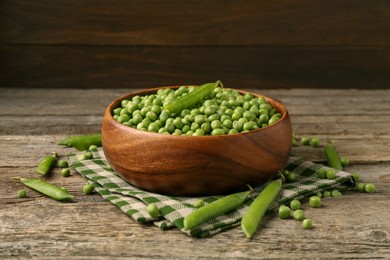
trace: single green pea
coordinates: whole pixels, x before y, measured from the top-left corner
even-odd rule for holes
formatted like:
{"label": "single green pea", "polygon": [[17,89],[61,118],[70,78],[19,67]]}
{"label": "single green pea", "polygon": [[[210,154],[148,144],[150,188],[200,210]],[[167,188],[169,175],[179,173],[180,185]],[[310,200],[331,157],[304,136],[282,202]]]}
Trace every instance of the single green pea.
{"label": "single green pea", "polygon": [[308,219],[304,219],[302,223],[302,227],[305,229],[311,229],[312,227],[312,220],[307,218]]}
{"label": "single green pea", "polygon": [[304,214],[303,210],[299,209],[297,211],[296,209],[293,213],[293,218],[298,221],[302,221],[304,218]]}
{"label": "single green pea", "polygon": [[[97,149],[99,147],[96,145],[90,145],[88,149],[88,150],[93,151]],[[66,167],[68,167],[67,165]]]}
{"label": "single green pea", "polygon": [[331,193],[331,196],[334,197],[338,197],[342,196],[342,193],[341,192],[337,190],[333,190]]}
{"label": "single green pea", "polygon": [[300,201],[296,199],[295,199],[291,201],[290,204],[290,208],[294,211],[298,210],[299,208],[300,210],[301,205]]}
{"label": "single green pea", "polygon": [[64,177],[69,177],[70,175],[70,169],[69,168],[65,168],[61,170],[61,175]]}
{"label": "single green pea", "polygon": [[244,122],[243,128],[244,132],[245,130],[250,131],[256,129],[255,127],[257,127],[257,124],[253,121],[249,121],[245,123]]}
{"label": "single green pea", "polygon": [[211,129],[220,129],[222,126],[221,122],[219,120],[215,120],[211,122]]}
{"label": "single green pea", "polygon": [[319,138],[314,137],[310,139],[310,145],[313,147],[318,147],[320,146],[320,142]]}
{"label": "single green pea", "polygon": [[328,178],[327,177],[326,175],[327,169],[323,167],[319,169],[316,171],[318,177],[322,179]]}
{"label": "single green pea", "polygon": [[240,133],[235,129],[230,129],[228,132],[228,134],[235,134]]}
{"label": "single green pea", "polygon": [[211,131],[211,135],[215,136],[220,135],[224,135],[225,133],[226,132],[222,129],[220,128],[216,128]]}
{"label": "single green pea", "polygon": [[301,144],[304,145],[309,145],[310,143],[310,138],[306,137],[302,137],[301,140]]}
{"label": "single green pea", "polygon": [[329,179],[335,179],[336,177],[336,170],[332,168],[328,169],[326,171],[326,178]]}
{"label": "single green pea", "polygon": [[174,126],[178,129],[181,129],[183,126],[183,122],[182,122],[180,117],[176,117],[173,121]]}
{"label": "single green pea", "polygon": [[348,157],[346,156],[340,156],[340,161],[342,166],[345,167],[349,165],[350,161]]}
{"label": "single green pea", "polygon": [[324,197],[323,196],[322,192],[317,192],[316,195],[317,196],[320,198]]}
{"label": "single green pea", "polygon": [[205,131],[204,133],[203,129],[199,128],[197,129],[196,129],[193,135],[200,136],[204,136],[205,135]]}
{"label": "single green pea", "polygon": [[147,210],[148,213],[151,217],[156,218],[158,217],[160,213],[158,207],[153,203],[149,204],[148,203]]}
{"label": "single green pea", "polygon": [[290,208],[284,205],[283,205],[279,207],[278,214],[281,219],[286,219],[290,217],[291,213],[291,212]]}
{"label": "single green pea", "polygon": [[309,199],[309,205],[314,208],[319,208],[321,205],[321,198],[317,196],[311,196]]}
{"label": "single green pea", "polygon": [[58,160],[57,163],[57,167],[61,168],[65,168],[68,167],[68,161],[64,160]]}
{"label": "single green pea", "polygon": [[157,120],[157,115],[156,113],[152,111],[148,111],[145,116],[145,118],[151,119],[149,120],[152,122],[153,122]]}
{"label": "single green pea", "polygon": [[243,114],[243,118],[245,118],[249,121],[253,121],[256,117],[256,116],[253,112],[249,111],[245,111]]}
{"label": "single green pea", "polygon": [[154,123],[150,123],[148,127],[148,132],[156,132],[156,134],[159,130],[159,127],[156,123],[152,122]]}
{"label": "single green pea", "polygon": [[83,188],[83,193],[86,195],[88,195],[92,193],[94,189],[94,186],[91,184],[86,184]]}
{"label": "single green pea", "polygon": [[27,194],[25,189],[20,189],[18,192],[18,197],[21,198],[25,198]]}
{"label": "single green pea", "polygon": [[365,186],[364,190],[368,193],[372,193],[376,191],[376,188],[374,184],[372,183],[367,183]]}
{"label": "single green pea", "polygon": [[323,198],[327,198],[331,197],[331,193],[329,191],[325,191],[321,194],[323,194]]}
{"label": "single green pea", "polygon": [[210,133],[211,129],[211,124],[208,122],[206,122],[202,124],[201,127],[201,128],[205,133],[206,134]]}
{"label": "single green pea", "polygon": [[288,182],[293,182],[297,180],[297,177],[295,173],[291,173],[285,176],[285,177]]}
{"label": "single green pea", "polygon": [[261,114],[259,118],[261,123],[267,123],[269,121],[269,117],[268,114]]}

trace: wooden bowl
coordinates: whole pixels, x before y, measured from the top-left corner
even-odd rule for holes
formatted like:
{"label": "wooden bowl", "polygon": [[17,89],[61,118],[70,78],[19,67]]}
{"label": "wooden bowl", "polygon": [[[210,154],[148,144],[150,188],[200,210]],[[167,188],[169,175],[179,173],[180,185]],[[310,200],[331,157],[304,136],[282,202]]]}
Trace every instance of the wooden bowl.
{"label": "wooden bowl", "polygon": [[[195,196],[224,194],[231,193],[248,189],[248,184],[254,187],[267,181],[283,168],[289,156],[292,139],[292,128],[290,118],[287,110],[283,104],[271,98],[263,96],[282,116],[278,122],[270,126],[244,133],[215,136],[179,136],[154,133],[138,130],[117,122],[112,116],[111,111],[120,105],[121,100],[130,99],[136,95],[145,95],[156,93],[159,88],[136,92],[122,96],[111,103],[106,109],[102,125],[102,140],[103,148],[106,158],[114,170],[130,183],[142,189],[157,193],[178,196]],[[244,95],[247,92],[241,91]],[[260,95],[252,93],[256,96]]]}

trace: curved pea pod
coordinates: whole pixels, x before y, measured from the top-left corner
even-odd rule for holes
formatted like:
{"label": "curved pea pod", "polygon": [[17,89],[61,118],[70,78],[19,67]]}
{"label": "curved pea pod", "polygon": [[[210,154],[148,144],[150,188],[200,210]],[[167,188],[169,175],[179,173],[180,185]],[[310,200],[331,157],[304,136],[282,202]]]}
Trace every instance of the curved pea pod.
{"label": "curved pea pod", "polygon": [[67,200],[74,198],[66,189],[63,189],[57,186],[47,182],[41,179],[34,178],[32,179],[24,178],[20,178],[21,182],[28,187],[33,189],[47,196],[56,200],[62,201]]}
{"label": "curved pea pod", "polygon": [[332,144],[328,143],[324,145],[324,148],[325,154],[327,158],[327,162],[329,166],[333,168],[338,170],[342,170],[342,166],[339,155],[338,154],[335,148]]}
{"label": "curved pea pod", "polygon": [[40,162],[37,167],[37,172],[43,175],[44,175],[50,172],[53,167],[54,167],[57,159],[55,154],[53,154],[48,156],[47,156],[43,158]]}
{"label": "curved pea pod", "polygon": [[213,218],[221,215],[227,212],[236,208],[242,204],[252,191],[252,190],[236,193],[221,198],[213,202],[202,207],[197,209],[185,217],[183,222],[185,231],[186,230],[192,229],[205,222]]}
{"label": "curved pea pod", "polygon": [[185,96],[179,97],[166,104],[164,104],[164,108],[171,112],[172,113],[178,113],[182,111],[182,110],[190,107],[198,103],[199,102],[213,91],[217,86],[222,85],[222,81],[218,81],[214,83],[207,83],[200,86],[194,91]]}
{"label": "curved pea pod", "polygon": [[91,145],[95,145],[99,147],[103,146],[102,145],[102,142],[101,133],[97,134],[85,135],[72,136],[65,138],[58,142],[59,145],[63,145],[76,148],[77,150],[82,151],[87,150]]}
{"label": "curved pea pod", "polygon": [[258,227],[265,213],[271,204],[275,199],[281,190],[282,182],[280,178],[269,183],[263,190],[256,198],[249,207],[246,211],[241,221],[241,225],[242,229],[247,237],[248,238],[252,238]]}

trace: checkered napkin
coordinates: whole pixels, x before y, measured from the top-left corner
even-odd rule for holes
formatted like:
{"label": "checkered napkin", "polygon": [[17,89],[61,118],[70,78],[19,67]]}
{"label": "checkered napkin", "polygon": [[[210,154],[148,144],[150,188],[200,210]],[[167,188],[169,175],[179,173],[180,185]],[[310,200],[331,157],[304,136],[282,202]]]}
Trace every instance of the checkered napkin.
{"label": "checkered napkin", "polygon": [[[193,203],[200,199],[204,200],[208,204],[222,196],[194,197],[175,197],[163,195],[145,191],[133,186],[125,181],[116,173],[112,169],[106,160],[102,149],[100,148],[92,151],[93,159],[81,160],[83,152],[69,155],[69,164],[71,168],[79,173],[87,179],[94,185],[96,191],[105,199],[115,205],[126,214],[138,222],[142,223],[151,222],[163,230],[175,227],[184,232],[192,236],[201,237],[208,237],[225,230],[238,226],[242,217],[248,206],[265,186],[267,184],[254,188],[255,192],[251,194],[242,206],[233,211],[204,223],[196,229],[189,231],[183,229],[183,218],[195,209]],[[334,189],[343,190],[350,190],[355,186],[351,174],[343,171],[338,171],[336,179],[332,180],[317,178],[316,170],[324,165],[317,164],[294,157],[290,157],[285,168],[297,175],[297,181],[283,184],[282,190],[272,205],[271,205],[266,214],[270,214],[276,211],[280,205],[289,203],[293,199],[302,199],[318,192]],[[147,212],[147,204],[154,203],[159,209],[161,215],[157,218],[152,218]]]}

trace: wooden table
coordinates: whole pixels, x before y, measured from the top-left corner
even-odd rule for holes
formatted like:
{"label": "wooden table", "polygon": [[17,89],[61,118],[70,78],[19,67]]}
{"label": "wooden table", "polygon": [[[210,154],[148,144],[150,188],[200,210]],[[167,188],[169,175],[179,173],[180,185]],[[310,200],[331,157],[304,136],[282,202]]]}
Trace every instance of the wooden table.
{"label": "wooden table", "polygon": [[[351,163],[347,171],[360,173],[363,181],[375,183],[378,192],[372,194],[349,192],[338,198],[323,199],[323,207],[317,209],[309,208],[306,202],[303,206],[307,216],[311,217],[315,226],[313,230],[303,230],[300,223],[293,220],[281,220],[275,216],[266,217],[261,228],[252,240],[247,240],[239,227],[205,239],[197,239],[186,235],[177,230],[161,231],[153,226],[138,224],[97,194],[87,196],[81,193],[85,180],[75,172],[68,179],[61,176],[57,168],[49,178],[50,182],[67,187],[76,197],[73,203],[60,203],[29,190],[27,198],[17,199],[17,191],[23,186],[14,177],[36,177],[35,167],[41,158],[53,150],[64,156],[74,149],[59,147],[56,143],[62,138],[69,135],[94,133],[100,130],[103,112],[111,100],[133,90],[119,89],[80,90],[76,89],[23,89],[1,88],[0,96],[0,258],[28,258],[50,259],[57,257],[63,259],[80,258],[103,259],[117,258],[178,259],[255,259],[261,258],[288,259],[320,258],[331,259],[390,258],[390,90],[337,90],[315,89],[267,90],[260,92],[278,99],[285,103],[291,115],[294,131],[297,136],[319,137],[322,143],[333,139],[340,154],[349,156]],[[299,145],[293,148],[293,152],[312,161],[324,161],[323,149]]]}

